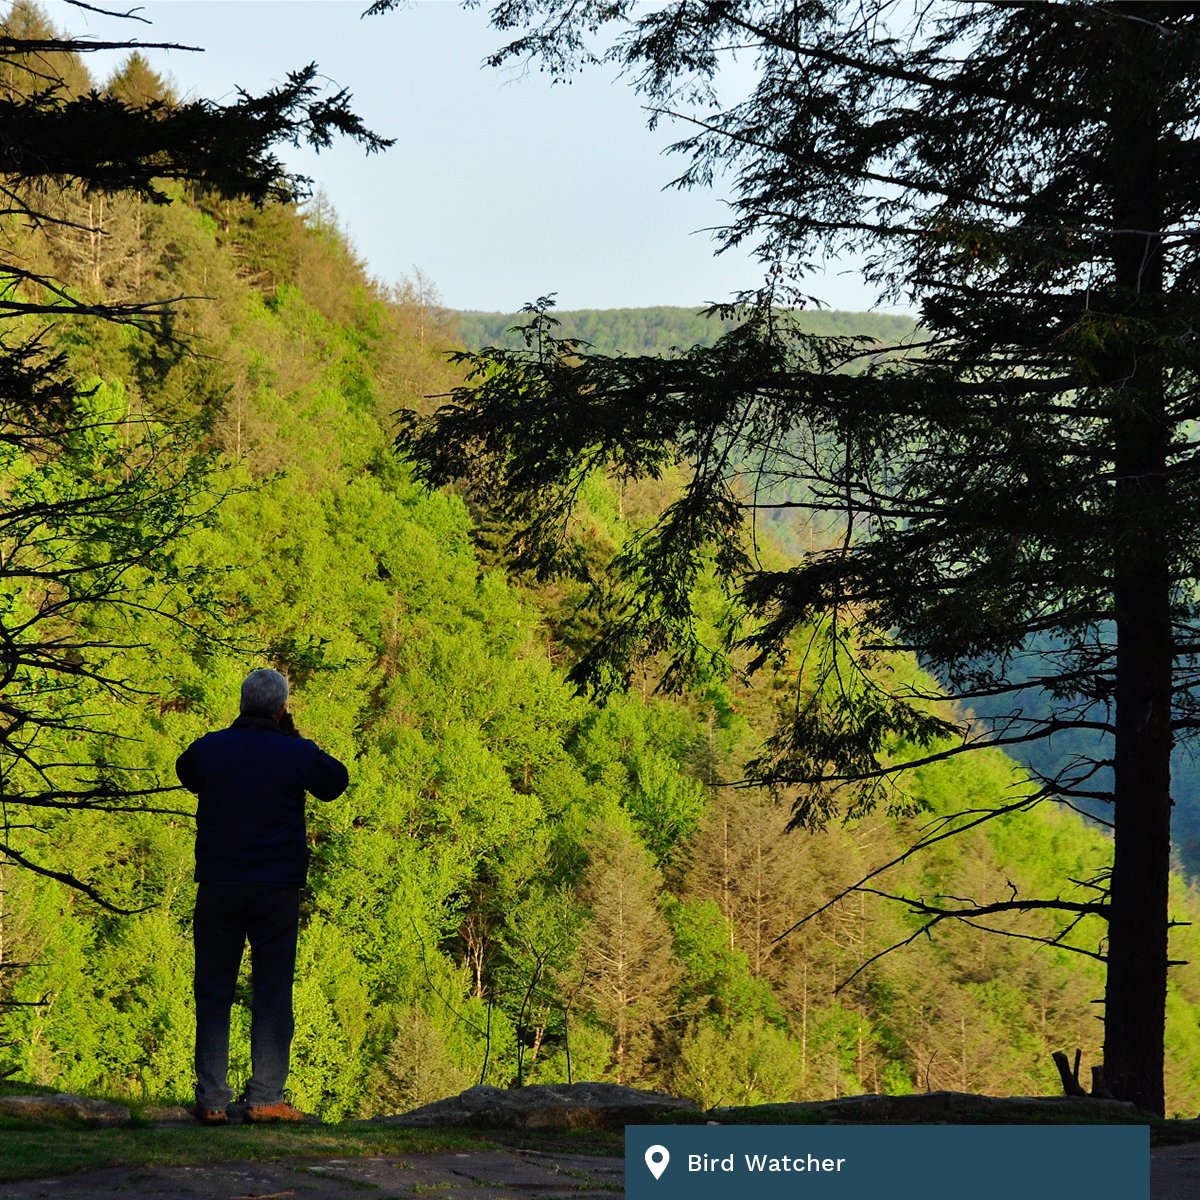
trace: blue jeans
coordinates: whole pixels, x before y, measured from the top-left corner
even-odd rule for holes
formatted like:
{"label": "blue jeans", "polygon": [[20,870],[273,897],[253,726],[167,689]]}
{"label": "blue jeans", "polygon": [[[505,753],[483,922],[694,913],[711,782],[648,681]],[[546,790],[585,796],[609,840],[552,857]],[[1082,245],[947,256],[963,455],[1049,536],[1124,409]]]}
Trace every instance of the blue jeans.
{"label": "blue jeans", "polygon": [[228,1082],[230,1016],[243,949],[248,939],[251,953],[252,993],[251,1046],[252,1072],[243,1096],[250,1105],[268,1105],[280,1101],[289,1069],[290,1047],[294,1029],[292,998],[299,916],[299,891],[252,884],[199,884],[194,914],[196,1037],[196,1103],[206,1108],[224,1109],[233,1097]]}

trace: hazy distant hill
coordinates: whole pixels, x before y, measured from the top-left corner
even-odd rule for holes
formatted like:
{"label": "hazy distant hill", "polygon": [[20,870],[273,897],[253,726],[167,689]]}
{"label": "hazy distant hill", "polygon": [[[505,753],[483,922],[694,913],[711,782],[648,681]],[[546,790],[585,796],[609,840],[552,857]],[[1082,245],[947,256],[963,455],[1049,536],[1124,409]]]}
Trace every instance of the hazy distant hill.
{"label": "hazy distant hill", "polygon": [[[597,309],[554,311],[561,335],[582,339],[600,353],[657,354],[698,345],[712,345],[733,323],[701,315],[701,309],[661,306],[645,308]],[[912,317],[890,314],[813,310],[802,315],[802,327],[821,335],[869,335],[887,343],[910,336],[916,326]],[[468,311],[457,314],[462,342],[473,350],[489,345],[516,348],[521,344],[519,336],[509,331],[526,319],[522,314]]]}

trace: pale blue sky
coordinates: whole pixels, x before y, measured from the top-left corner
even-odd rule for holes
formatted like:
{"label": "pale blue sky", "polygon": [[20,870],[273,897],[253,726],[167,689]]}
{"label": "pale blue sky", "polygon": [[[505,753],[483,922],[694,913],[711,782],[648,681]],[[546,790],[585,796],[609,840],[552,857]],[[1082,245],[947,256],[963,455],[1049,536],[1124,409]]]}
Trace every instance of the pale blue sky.
{"label": "pale blue sky", "polygon": [[[397,140],[389,152],[368,157],[347,143],[319,156],[287,150],[286,160],[321,185],[371,273],[387,284],[421,270],[449,307],[509,310],[552,290],[563,308],[673,304],[702,306],[759,283],[762,269],[744,252],[717,256],[706,229],[723,221],[723,206],[713,193],[663,190],[683,161],[661,153],[673,134],[647,131],[639,100],[612,72],[590,71],[568,86],[552,86],[535,71],[524,76],[481,67],[481,59],[503,40],[487,26],[485,10],[464,10],[452,0],[424,0],[382,17],[360,18],[370,0],[143,0],[138,10],[153,26],[103,17],[51,0],[43,5],[57,25],[78,35],[186,43],[204,47],[203,54],[151,52],[156,69],[171,76],[182,93],[232,99],[236,85],[261,92],[310,60],[355,95],[355,109],[373,130]],[[811,289],[832,307],[866,309],[874,300],[853,272],[833,272]],[[89,55],[95,75],[107,75],[115,59]]]}

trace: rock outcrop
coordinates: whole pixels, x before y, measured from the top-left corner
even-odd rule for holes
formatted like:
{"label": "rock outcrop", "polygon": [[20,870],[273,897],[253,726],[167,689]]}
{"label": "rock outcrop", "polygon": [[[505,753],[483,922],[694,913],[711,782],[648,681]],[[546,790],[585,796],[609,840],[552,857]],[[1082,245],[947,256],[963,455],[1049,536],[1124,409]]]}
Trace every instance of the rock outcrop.
{"label": "rock outcrop", "polygon": [[[905,1096],[862,1095],[815,1102],[764,1105],[748,1108],[715,1108],[701,1115],[693,1102],[663,1093],[606,1083],[584,1082],[575,1084],[533,1085],[510,1089],[481,1085],[401,1115],[376,1117],[375,1122],[406,1126],[454,1126],[490,1129],[564,1129],[619,1130],[625,1125],[667,1120],[687,1114],[690,1121],[705,1119],[712,1123],[743,1123],[768,1120],[774,1123],[855,1123],[868,1122],[937,1123],[1066,1121],[1075,1117],[1113,1122],[1145,1120],[1131,1104],[1091,1097],[1002,1097],[952,1092],[917,1093]],[[131,1124],[131,1111],[122,1105],[66,1093],[0,1097],[0,1114],[40,1124],[70,1124],[97,1127]],[[140,1121],[159,1126],[192,1122],[188,1108],[167,1106],[143,1110]],[[230,1105],[230,1123],[241,1123],[242,1105]]]}
{"label": "rock outcrop", "polygon": [[531,1085],[511,1090],[479,1084],[454,1097],[438,1101],[401,1115],[374,1118],[381,1123],[415,1126],[462,1126],[499,1129],[621,1129],[624,1125],[642,1123],[680,1112],[696,1112],[695,1103],[663,1093],[635,1089],[607,1083],[580,1083],[560,1085]]}
{"label": "rock outcrop", "polygon": [[92,1127],[127,1125],[131,1119],[131,1112],[121,1105],[68,1093],[52,1093],[39,1095],[21,1095],[0,1097],[0,1115],[20,1118],[32,1122],[48,1124],[80,1124]]}

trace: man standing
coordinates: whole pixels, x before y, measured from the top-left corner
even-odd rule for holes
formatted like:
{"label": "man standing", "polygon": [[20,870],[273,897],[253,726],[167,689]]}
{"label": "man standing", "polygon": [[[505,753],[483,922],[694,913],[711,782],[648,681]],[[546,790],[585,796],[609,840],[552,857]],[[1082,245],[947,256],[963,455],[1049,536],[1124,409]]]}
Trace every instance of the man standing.
{"label": "man standing", "polygon": [[231,1009],[243,949],[249,940],[252,972],[251,1076],[245,1088],[246,1121],[297,1121],[304,1115],[283,1099],[293,1032],[292,998],[301,891],[306,881],[308,854],[305,820],[305,792],[330,802],[347,789],[346,766],[298,734],[287,710],[288,682],[278,671],[252,670],[241,686],[240,716],[229,728],[207,734],[191,744],[177,760],[176,771],[182,785],[198,795],[195,879],[198,885],[194,917],[196,1034],[196,1102],[193,1114],[204,1124],[224,1124],[232,1094],[227,1082]]}

